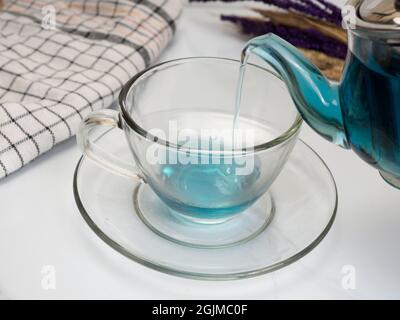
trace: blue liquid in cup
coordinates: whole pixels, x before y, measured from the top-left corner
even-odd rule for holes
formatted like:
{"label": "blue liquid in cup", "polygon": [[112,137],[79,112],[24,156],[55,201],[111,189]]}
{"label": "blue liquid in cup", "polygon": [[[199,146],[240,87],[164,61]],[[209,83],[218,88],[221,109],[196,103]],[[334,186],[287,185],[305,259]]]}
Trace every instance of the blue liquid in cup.
{"label": "blue liquid in cup", "polygon": [[[164,190],[154,190],[167,206],[177,212],[196,219],[225,219],[244,210],[253,204],[261,194],[251,194],[260,177],[260,166],[254,160],[254,167],[248,175],[238,175],[236,170],[239,166],[235,163],[229,164],[223,163],[223,157],[220,164],[170,164],[162,165],[160,169],[161,179],[163,182],[163,187],[171,193],[176,194],[176,198],[168,196]],[[184,203],[176,199],[184,199]]]}

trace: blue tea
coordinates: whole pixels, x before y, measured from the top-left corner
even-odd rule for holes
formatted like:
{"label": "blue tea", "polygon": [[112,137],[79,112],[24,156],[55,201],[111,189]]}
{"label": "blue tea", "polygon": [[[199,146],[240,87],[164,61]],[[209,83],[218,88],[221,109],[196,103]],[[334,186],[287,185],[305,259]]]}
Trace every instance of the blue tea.
{"label": "blue tea", "polygon": [[[188,217],[198,220],[208,220],[212,221],[223,220],[248,208],[266,191],[266,186],[261,193],[256,191],[261,173],[260,161],[255,155],[251,155],[251,170],[244,174],[240,171],[246,164],[236,164],[236,158],[246,159],[246,156],[233,157],[235,156],[213,155],[207,152],[200,155],[190,157],[198,163],[184,164],[178,161],[171,161],[170,157],[171,153],[166,154],[167,162],[172,162],[161,166],[158,179],[163,181],[163,187],[172,192],[166,193],[154,186],[153,189],[169,208]],[[244,76],[247,62],[247,56],[243,56],[240,64],[235,97],[235,103],[232,107],[233,117],[230,146],[224,150],[232,149],[231,141],[241,140],[235,136],[238,128],[241,104],[241,99]],[[202,140],[203,150],[213,150],[212,142],[213,138]],[[224,137],[218,137],[222,148],[225,141]],[[172,150],[173,158],[178,157],[178,153]],[[170,197],[171,193],[176,193],[177,197]],[[184,203],[176,199],[184,199]],[[222,121],[219,125],[224,126]]]}
{"label": "blue tea", "polygon": [[378,46],[371,52],[365,50],[366,42],[358,42],[359,47],[354,48],[359,58],[354,54],[350,52],[347,63],[347,68],[344,74],[343,83],[341,87],[340,94],[344,123],[349,142],[357,154],[364,160],[378,169],[395,175],[400,173],[400,52],[388,54],[387,50],[379,50]]}
{"label": "blue tea", "polygon": [[[331,82],[322,74],[320,70],[309,61],[293,46],[275,35],[270,34],[252,39],[245,48],[244,53],[254,53],[271,65],[286,83],[297,108],[307,123],[322,136],[332,142],[345,148],[351,148],[364,160],[379,170],[381,174],[387,182],[400,189],[400,25],[393,26],[393,30],[387,25],[379,29],[363,29],[358,33],[357,29],[349,29],[349,48],[342,79],[339,84]],[[400,4],[398,13],[400,19]]]}
{"label": "blue tea", "polygon": [[174,191],[179,194],[179,197],[186,199],[184,204],[172,198],[167,198],[165,192],[158,192],[155,188],[155,191],[159,196],[171,209],[197,219],[224,219],[228,217],[244,210],[250,206],[257,200],[260,195],[255,193],[251,195],[260,177],[260,167],[256,160],[253,170],[248,175],[238,175],[236,172],[238,165],[234,163],[230,164],[224,163],[224,159],[222,156],[220,165],[211,163],[205,164],[200,163],[187,165],[183,164],[166,164],[161,166],[160,171],[161,177],[163,181],[163,187]]}

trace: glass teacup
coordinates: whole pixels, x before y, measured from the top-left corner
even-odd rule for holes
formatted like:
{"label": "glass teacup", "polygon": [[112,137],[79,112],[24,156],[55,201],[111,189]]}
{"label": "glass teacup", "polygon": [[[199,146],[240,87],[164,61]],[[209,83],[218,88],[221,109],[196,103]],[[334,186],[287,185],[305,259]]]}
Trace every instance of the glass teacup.
{"label": "glass teacup", "polygon": [[[296,142],[302,121],[294,106],[285,84],[273,73],[256,65],[248,64],[243,86],[239,122],[233,127],[237,81],[240,63],[234,60],[219,58],[185,58],[158,64],[138,74],[125,85],[120,94],[119,101],[120,111],[108,110],[94,112],[88,116],[82,125],[78,134],[78,141],[86,156],[112,172],[147,183],[173,214],[199,223],[217,223],[229,219],[253,205],[268,189],[280,172]],[[105,126],[117,127],[124,130],[127,141],[135,161],[131,163],[124,162],[118,157],[96,147],[93,137],[96,129]]]}

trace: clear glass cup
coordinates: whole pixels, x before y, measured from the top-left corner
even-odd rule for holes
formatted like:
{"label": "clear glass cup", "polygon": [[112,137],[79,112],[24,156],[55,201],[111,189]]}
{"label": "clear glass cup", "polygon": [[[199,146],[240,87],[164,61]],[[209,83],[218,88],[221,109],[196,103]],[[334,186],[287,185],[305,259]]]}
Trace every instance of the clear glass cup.
{"label": "clear glass cup", "polygon": [[[175,216],[200,223],[218,223],[228,220],[253,205],[268,189],[280,172],[296,142],[302,122],[285,85],[278,76],[266,69],[251,64],[247,66],[243,87],[239,120],[233,135],[236,91],[240,63],[234,60],[219,58],[185,58],[158,64],[138,74],[125,85],[120,94],[119,103],[120,111],[108,110],[97,111],[88,116],[79,130],[78,141],[85,155],[103,167],[117,174],[140,180],[149,186]],[[103,126],[123,129],[134,160],[130,163],[123,160],[118,156],[96,146],[94,137]]]}

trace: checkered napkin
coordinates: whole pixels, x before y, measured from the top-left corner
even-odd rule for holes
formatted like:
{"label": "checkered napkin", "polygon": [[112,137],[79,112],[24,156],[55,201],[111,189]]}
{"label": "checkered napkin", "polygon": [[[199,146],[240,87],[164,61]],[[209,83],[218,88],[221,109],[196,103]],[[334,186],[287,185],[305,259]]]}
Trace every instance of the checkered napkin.
{"label": "checkered napkin", "polygon": [[174,31],[174,22],[181,10],[183,1],[179,0],[24,0],[12,1],[3,0],[3,7],[0,12],[0,179],[23,166],[58,143],[74,135],[82,119],[92,110],[109,107],[116,99],[120,89],[131,77],[151,63],[170,40]]}

